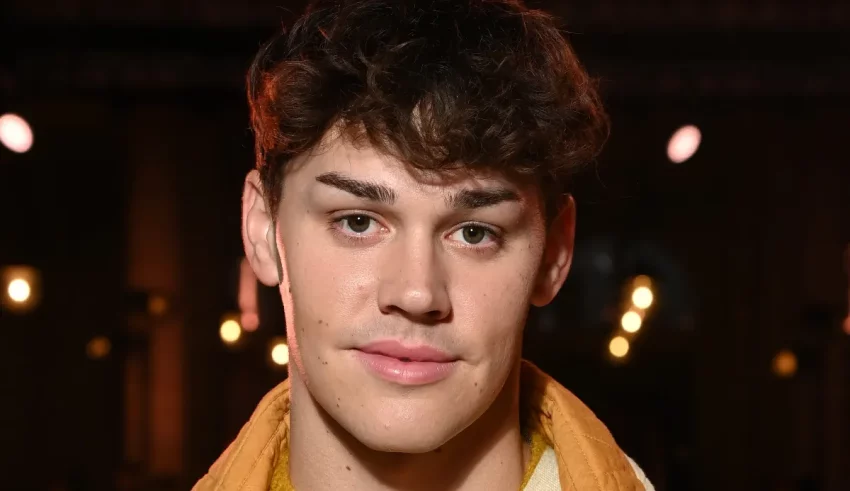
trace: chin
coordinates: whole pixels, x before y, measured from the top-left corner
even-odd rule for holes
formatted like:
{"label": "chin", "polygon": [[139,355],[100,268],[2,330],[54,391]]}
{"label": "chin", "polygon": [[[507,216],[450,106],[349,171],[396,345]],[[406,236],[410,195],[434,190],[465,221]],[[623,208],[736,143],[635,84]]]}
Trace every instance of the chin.
{"label": "chin", "polygon": [[374,451],[395,453],[418,454],[432,452],[448,442],[454,435],[447,432],[424,432],[420,429],[411,431],[399,427],[398,431],[378,432],[352,432],[352,434],[361,444]]}
{"label": "chin", "polygon": [[408,407],[395,407],[396,414],[392,414],[384,408],[374,411],[364,411],[359,414],[348,414],[337,420],[345,430],[363,445],[374,451],[415,454],[431,452],[444,445],[467,426],[460,421],[452,421],[446,418],[446,411],[441,411],[438,415],[430,411],[423,411]]}

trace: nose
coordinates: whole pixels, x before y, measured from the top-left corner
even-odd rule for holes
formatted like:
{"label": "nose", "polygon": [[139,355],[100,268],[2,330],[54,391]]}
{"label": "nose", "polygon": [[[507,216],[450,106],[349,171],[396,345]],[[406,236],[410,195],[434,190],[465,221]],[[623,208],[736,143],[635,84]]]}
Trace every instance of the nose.
{"label": "nose", "polygon": [[418,323],[433,324],[446,320],[451,315],[451,303],[447,289],[446,274],[437,249],[429,239],[400,241],[392,245],[381,272],[382,279],[378,294],[378,301],[382,313],[387,314],[398,313]]}

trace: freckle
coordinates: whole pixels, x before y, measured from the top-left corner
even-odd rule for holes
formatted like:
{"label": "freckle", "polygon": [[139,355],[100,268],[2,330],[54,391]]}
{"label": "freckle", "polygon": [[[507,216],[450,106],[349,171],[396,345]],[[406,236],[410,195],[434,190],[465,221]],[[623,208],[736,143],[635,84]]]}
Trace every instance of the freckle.
{"label": "freckle", "polygon": [[337,403],[336,406],[338,409],[340,407],[339,403]]}
{"label": "freckle", "polygon": [[478,385],[478,384],[476,381],[474,385],[476,388]]}
{"label": "freckle", "polygon": [[346,465],[346,469],[349,471],[351,471],[351,470],[350,466]]}
{"label": "freckle", "polygon": [[320,318],[318,321],[319,326],[320,325],[324,323],[323,322]]}

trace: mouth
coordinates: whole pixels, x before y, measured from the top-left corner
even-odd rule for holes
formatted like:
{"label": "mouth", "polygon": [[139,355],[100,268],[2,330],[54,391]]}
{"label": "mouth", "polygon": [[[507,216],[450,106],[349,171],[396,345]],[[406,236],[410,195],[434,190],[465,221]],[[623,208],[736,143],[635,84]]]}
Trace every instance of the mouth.
{"label": "mouth", "polygon": [[379,355],[396,359],[402,362],[420,362],[449,363],[457,360],[458,358],[433,347],[425,345],[411,346],[406,346],[397,341],[388,340],[375,342],[357,348],[357,350],[370,355]]}
{"label": "mouth", "polygon": [[359,347],[354,350],[355,355],[372,374],[384,380],[398,385],[409,386],[418,386],[436,383],[450,376],[458,365],[459,358],[429,346],[406,346],[396,341],[380,341]]}

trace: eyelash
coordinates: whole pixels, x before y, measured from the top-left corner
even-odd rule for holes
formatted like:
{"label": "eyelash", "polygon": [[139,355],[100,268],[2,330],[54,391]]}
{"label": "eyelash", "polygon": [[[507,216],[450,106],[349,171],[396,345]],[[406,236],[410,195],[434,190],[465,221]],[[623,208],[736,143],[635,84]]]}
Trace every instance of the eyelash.
{"label": "eyelash", "polygon": [[[482,230],[489,236],[491,243],[480,246],[473,244],[467,244],[460,242],[462,247],[480,252],[485,252],[493,248],[501,247],[503,242],[503,238],[499,231],[488,225],[478,222],[467,222],[457,226],[447,235],[451,235],[466,228],[471,227],[477,228]],[[369,240],[370,236],[347,232],[341,229],[343,221],[357,217],[365,217],[373,221],[381,228],[385,229],[376,218],[367,213],[361,212],[356,212],[338,216],[332,216],[329,221],[329,228],[335,233],[341,236],[345,239],[355,242],[361,242]]]}

